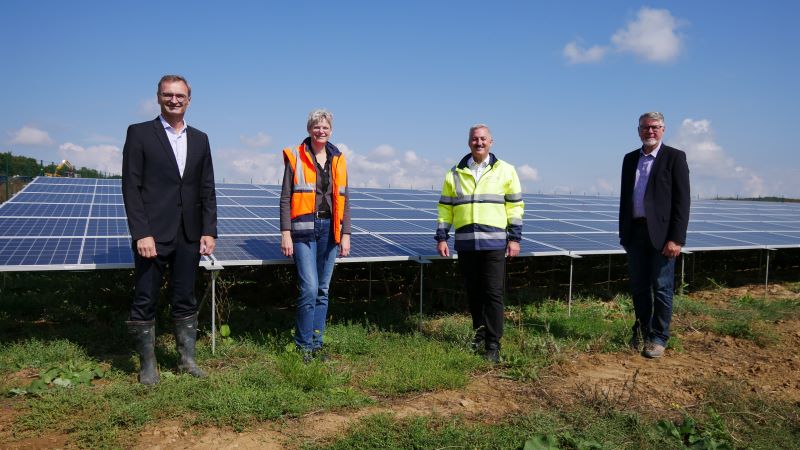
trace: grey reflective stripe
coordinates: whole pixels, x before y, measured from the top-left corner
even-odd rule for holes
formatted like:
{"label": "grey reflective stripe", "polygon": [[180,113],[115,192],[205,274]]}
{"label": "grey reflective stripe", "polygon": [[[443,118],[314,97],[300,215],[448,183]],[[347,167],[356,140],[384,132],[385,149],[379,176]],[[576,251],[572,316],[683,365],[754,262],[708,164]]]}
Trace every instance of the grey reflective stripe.
{"label": "grey reflective stripe", "polygon": [[445,196],[444,195],[440,197],[439,202],[439,203],[447,205],[451,205],[455,203],[455,197]]}
{"label": "grey reflective stripe", "polygon": [[344,196],[346,193],[346,187],[340,187],[339,190],[339,195],[340,195]]}
{"label": "grey reflective stripe", "polygon": [[462,240],[505,240],[507,237],[507,233],[503,231],[504,232],[485,232],[463,233],[458,233],[457,231],[455,238],[457,241]]}
{"label": "grey reflective stripe", "polygon": [[522,225],[523,223],[522,219],[512,218],[508,220],[508,223],[512,225]]}
{"label": "grey reflective stripe", "polygon": [[511,194],[506,194],[505,197],[505,201],[510,202],[517,202],[522,200],[522,193],[515,193]]}
{"label": "grey reflective stripe", "polygon": [[443,222],[439,222],[437,228],[438,229],[448,230],[450,229],[452,225],[451,223]]}
{"label": "grey reflective stripe", "polygon": [[293,192],[314,192],[317,186],[310,184],[306,183],[303,169],[300,155],[297,146],[293,150],[295,158],[295,165],[294,169],[297,181],[294,185]]}
{"label": "grey reflective stripe", "polygon": [[461,186],[460,179],[457,172],[457,166],[455,166],[451,169],[453,176],[454,184],[454,188],[456,193],[456,197],[458,198],[462,198],[464,196],[462,187]]}
{"label": "grey reflective stripe", "polygon": [[473,195],[469,195],[461,197],[452,204],[457,205],[473,203],[484,203],[505,204],[505,200],[503,195],[495,194],[477,194]]}
{"label": "grey reflective stripe", "polygon": [[307,221],[309,222],[292,222],[291,226],[293,231],[294,230],[298,231],[300,230],[304,230],[313,229],[316,222],[312,221]]}

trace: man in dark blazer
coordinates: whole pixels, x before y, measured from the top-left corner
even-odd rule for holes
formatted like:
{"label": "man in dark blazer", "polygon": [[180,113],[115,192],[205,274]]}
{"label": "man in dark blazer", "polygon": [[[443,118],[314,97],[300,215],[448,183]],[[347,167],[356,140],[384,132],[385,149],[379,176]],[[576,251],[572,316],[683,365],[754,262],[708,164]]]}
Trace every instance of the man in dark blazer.
{"label": "man in dark blazer", "polygon": [[207,376],[195,363],[195,352],[197,317],[197,301],[194,295],[195,277],[201,255],[209,255],[214,251],[217,232],[217,218],[214,174],[209,142],[206,134],[185,124],[184,116],[191,99],[191,89],[184,77],[166,74],[158,83],[157,98],[162,113],[154,120],[129,126],[123,152],[122,189],[135,261],[135,294],[127,323],[130,334],[134,337],[141,364],[139,379],[142,384],[157,384],[159,380],[154,350],[156,308],[164,273],[169,270],[171,293],[171,313],[174,323],[177,348],[180,355],[178,369],[197,377]]}
{"label": "man in dark blazer", "polygon": [[630,346],[638,351],[643,339],[644,343],[643,356],[650,358],[663,357],[669,336],[669,327],[671,322],[675,259],[680,253],[686,239],[690,207],[690,191],[689,172],[685,152],[662,144],[662,138],[665,130],[663,114],[656,112],[648,112],[639,117],[638,132],[643,146],[625,155],[622,166],[619,223],[620,242],[627,252],[631,291],[636,316]]}

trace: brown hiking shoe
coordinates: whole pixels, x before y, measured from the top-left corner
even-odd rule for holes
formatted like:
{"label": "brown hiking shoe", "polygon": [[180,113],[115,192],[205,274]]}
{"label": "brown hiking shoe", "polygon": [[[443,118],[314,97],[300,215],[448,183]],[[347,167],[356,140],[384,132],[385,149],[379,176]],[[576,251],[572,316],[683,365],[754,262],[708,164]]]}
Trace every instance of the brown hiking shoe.
{"label": "brown hiking shoe", "polygon": [[656,343],[648,342],[645,346],[644,350],[642,355],[648,358],[659,358],[664,356],[665,350],[665,346]]}

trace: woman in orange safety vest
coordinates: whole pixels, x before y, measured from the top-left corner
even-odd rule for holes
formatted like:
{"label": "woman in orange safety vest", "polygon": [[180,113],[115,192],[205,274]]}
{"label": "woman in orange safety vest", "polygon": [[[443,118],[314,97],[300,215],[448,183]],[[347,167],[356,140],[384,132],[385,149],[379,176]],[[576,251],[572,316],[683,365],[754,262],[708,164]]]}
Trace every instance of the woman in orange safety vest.
{"label": "woman in orange safety vest", "polygon": [[348,199],[346,162],[344,156],[336,146],[329,142],[332,131],[333,116],[328,110],[318,109],[309,114],[307,125],[308,137],[298,146],[283,149],[283,156],[285,165],[280,204],[281,250],[283,255],[294,258],[298,274],[299,296],[297,301],[295,343],[297,347],[303,354],[304,362],[310,362],[313,358],[328,359],[322,349],[328,306],[328,292],[336,256],[344,257],[350,254],[350,207]]}

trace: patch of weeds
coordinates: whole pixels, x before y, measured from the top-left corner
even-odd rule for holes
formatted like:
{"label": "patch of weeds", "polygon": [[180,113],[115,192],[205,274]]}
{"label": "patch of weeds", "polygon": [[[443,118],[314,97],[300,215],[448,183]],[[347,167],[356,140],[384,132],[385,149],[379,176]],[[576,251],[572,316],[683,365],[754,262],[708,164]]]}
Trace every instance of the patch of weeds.
{"label": "patch of weeds", "polygon": [[582,343],[589,349],[609,351],[626,342],[629,327],[626,323],[627,315],[620,312],[613,302],[601,302],[594,299],[581,299],[573,302],[572,313],[568,314],[567,305],[561,301],[548,301],[541,305],[529,305],[524,310],[524,324],[526,328],[530,327],[537,330],[552,334],[556,339],[566,339]]}
{"label": "patch of weeds", "polygon": [[673,299],[673,313],[678,314],[683,314],[699,316],[704,315],[711,315],[714,309],[707,304],[693,299],[687,296],[682,296],[676,295]]}
{"label": "patch of weeds", "polygon": [[721,291],[725,289],[727,287],[725,283],[722,281],[718,281],[711,277],[707,277],[706,280],[713,290],[717,291]]}
{"label": "patch of weeds", "polygon": [[369,358],[359,358],[354,361],[354,377],[359,378],[359,385],[382,394],[396,395],[411,392],[418,392],[463,387],[468,381],[469,373],[487,364],[479,358],[457,347],[428,339],[420,335],[403,335],[385,332],[372,337],[372,342],[375,346],[375,352],[370,352]]}
{"label": "patch of weeds", "polygon": [[0,373],[15,371],[22,368],[46,368],[71,364],[78,364],[89,363],[90,359],[83,348],[67,340],[44,341],[36,338],[32,338],[23,341],[8,343],[0,345]]}
{"label": "patch of weeds", "polygon": [[634,373],[629,379],[627,376],[621,385],[614,386],[607,383],[603,384],[598,383],[594,385],[581,384],[576,387],[576,396],[580,399],[581,403],[598,411],[604,412],[609,410],[622,411],[630,408],[636,405],[642,398],[642,392],[637,383],[639,368]]}
{"label": "patch of weeds", "polygon": [[454,344],[465,349],[469,350],[474,336],[471,318],[466,315],[459,315],[453,314],[450,315],[427,319],[423,320],[422,329],[423,334],[433,339]]}
{"label": "patch of weeds", "polygon": [[275,362],[276,369],[283,379],[306,392],[317,390],[329,389],[335,386],[344,384],[348,382],[350,377],[348,373],[337,373],[332,370],[330,366],[315,360],[304,364],[302,354],[294,349],[294,344],[289,344],[293,346],[277,355]]}
{"label": "patch of weeds", "polygon": [[516,327],[508,327],[506,334],[501,355],[505,375],[511,379],[520,380],[532,380],[537,378],[540,370],[545,367],[561,360],[563,356],[562,343],[549,333],[547,327],[542,334],[529,333]]}
{"label": "patch of weeds", "polygon": [[800,313],[800,302],[789,299],[782,299],[768,300],[763,298],[747,296],[744,296],[733,300],[732,304],[738,310],[750,311],[759,319],[767,321],[773,321],[790,317],[797,317]]}
{"label": "patch of weeds", "polygon": [[53,367],[41,370],[38,378],[34,380],[25,388],[12,388],[9,393],[16,395],[24,395],[29,394],[36,395],[40,395],[47,390],[54,387],[63,388],[69,388],[81,384],[89,385],[96,378],[102,378],[104,375],[104,370],[95,363],[87,362],[82,363],[71,363],[64,367]]}
{"label": "patch of weeds", "polygon": [[701,426],[694,418],[687,414],[684,415],[683,420],[679,423],[663,420],[658,422],[657,427],[664,435],[674,439],[684,446],[694,449],[717,449],[722,450],[733,449],[732,438],[719,414],[711,408],[708,412],[709,420]]}
{"label": "patch of weeds", "polygon": [[[800,410],[795,403],[752,392],[751,388],[743,381],[720,377],[695,380],[696,387],[705,391],[704,402],[714,414],[709,416],[711,421],[719,421],[723,425],[713,425],[730,431],[732,441],[737,448],[796,448],[800,438]],[[695,416],[699,416],[700,410]],[[704,427],[710,426],[704,423]]]}
{"label": "patch of weeds", "polygon": [[590,409],[537,412],[525,416],[508,418],[498,423],[468,423],[458,417],[416,417],[399,421],[387,414],[366,417],[350,428],[346,435],[334,441],[325,443],[313,442],[306,443],[305,448],[354,449],[437,448],[557,449],[562,448],[587,449],[620,449],[667,448],[668,439],[656,431],[654,424],[642,424],[638,416],[632,414],[610,413],[602,414]]}

